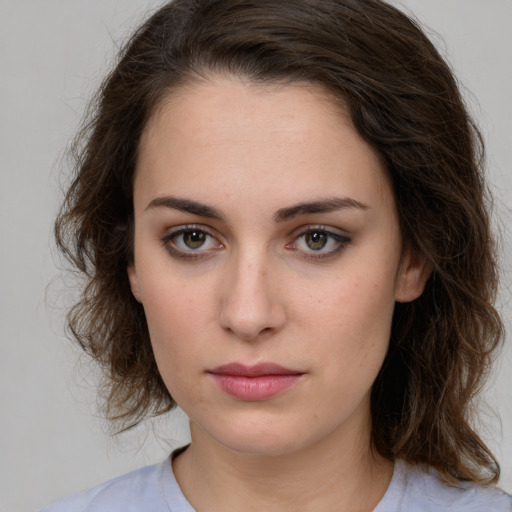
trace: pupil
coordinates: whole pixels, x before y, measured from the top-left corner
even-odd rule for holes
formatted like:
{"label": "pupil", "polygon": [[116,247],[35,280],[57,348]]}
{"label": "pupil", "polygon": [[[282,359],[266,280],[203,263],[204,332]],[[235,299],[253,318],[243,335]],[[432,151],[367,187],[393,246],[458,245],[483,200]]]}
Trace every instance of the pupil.
{"label": "pupil", "polygon": [[326,246],[327,240],[327,235],[323,233],[315,232],[313,233],[308,233],[306,236],[306,242],[309,248],[313,250],[320,250]]}
{"label": "pupil", "polygon": [[184,242],[188,247],[192,249],[196,249],[200,247],[204,244],[205,240],[205,233],[193,231],[188,233],[184,234]]}

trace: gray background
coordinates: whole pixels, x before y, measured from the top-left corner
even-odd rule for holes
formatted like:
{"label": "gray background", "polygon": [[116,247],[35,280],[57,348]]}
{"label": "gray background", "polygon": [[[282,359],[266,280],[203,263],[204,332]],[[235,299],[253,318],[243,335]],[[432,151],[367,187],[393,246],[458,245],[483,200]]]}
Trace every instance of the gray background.
{"label": "gray background", "polygon": [[[60,196],[63,151],[79,123],[86,101],[107,70],[119,44],[147,11],[162,3],[155,0],[0,0],[0,245],[0,333],[0,512],[27,512],[71,492],[75,492],[132,469],[163,459],[170,449],[186,439],[186,421],[182,415],[144,426],[112,440],[97,413],[93,368],[63,335],[63,316],[74,293],[66,288],[71,278],[60,275],[50,232]],[[496,224],[502,233],[504,279],[499,303],[510,332],[512,324],[511,287],[512,253],[511,217],[512,193],[511,119],[512,63],[511,0],[404,0],[401,4],[435,32],[433,37],[467,89],[467,99],[486,136],[490,177],[496,201]],[[502,486],[512,492],[512,352],[507,346],[501,356],[498,370],[488,386],[481,431],[494,449],[503,467]]]}

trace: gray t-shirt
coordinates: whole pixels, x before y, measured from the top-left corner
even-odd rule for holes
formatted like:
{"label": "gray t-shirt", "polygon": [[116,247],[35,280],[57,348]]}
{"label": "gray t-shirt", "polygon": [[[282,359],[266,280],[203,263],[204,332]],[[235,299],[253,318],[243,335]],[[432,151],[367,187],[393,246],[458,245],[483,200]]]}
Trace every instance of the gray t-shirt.
{"label": "gray t-shirt", "polygon": [[[181,491],[171,469],[170,457],[164,463],[146,467],[111,480],[89,490],[66,498],[51,505],[39,512],[195,512]],[[383,498],[373,512],[512,512],[512,496],[494,487],[482,487],[469,484],[457,488],[449,487],[442,483],[435,471],[422,469],[398,460],[389,486]]]}

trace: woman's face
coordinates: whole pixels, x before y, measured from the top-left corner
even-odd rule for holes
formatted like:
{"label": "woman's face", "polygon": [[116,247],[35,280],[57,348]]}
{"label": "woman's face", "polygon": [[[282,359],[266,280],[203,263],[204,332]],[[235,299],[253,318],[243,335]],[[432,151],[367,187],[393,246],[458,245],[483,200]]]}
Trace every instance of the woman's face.
{"label": "woman's face", "polygon": [[365,438],[370,428],[369,392],[387,352],[394,300],[409,301],[420,295],[425,277],[417,257],[403,252],[397,215],[390,184],[377,155],[356,133],[346,113],[315,85],[256,85],[233,79],[216,77],[171,93],[149,123],[143,135],[134,186],[135,228],[135,260],[128,270],[134,296],[143,304],[158,368],[170,393],[191,419],[192,433],[241,453],[271,455],[290,453],[324,442]]}

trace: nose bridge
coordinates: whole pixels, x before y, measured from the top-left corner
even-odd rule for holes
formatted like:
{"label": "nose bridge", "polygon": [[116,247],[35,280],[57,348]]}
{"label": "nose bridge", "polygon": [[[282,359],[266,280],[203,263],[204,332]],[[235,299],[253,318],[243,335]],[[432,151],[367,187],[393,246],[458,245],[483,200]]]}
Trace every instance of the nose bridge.
{"label": "nose bridge", "polygon": [[265,248],[248,245],[238,250],[230,262],[227,270],[221,309],[221,326],[239,337],[248,340],[254,339],[264,332],[276,331],[284,321],[284,306],[280,301],[276,282],[272,280],[273,272],[273,262],[271,256]]}

